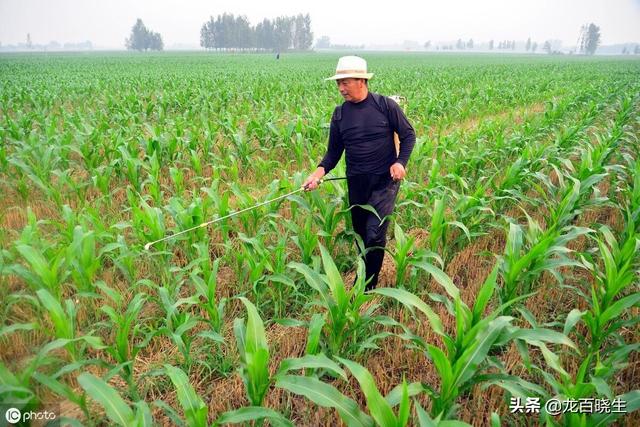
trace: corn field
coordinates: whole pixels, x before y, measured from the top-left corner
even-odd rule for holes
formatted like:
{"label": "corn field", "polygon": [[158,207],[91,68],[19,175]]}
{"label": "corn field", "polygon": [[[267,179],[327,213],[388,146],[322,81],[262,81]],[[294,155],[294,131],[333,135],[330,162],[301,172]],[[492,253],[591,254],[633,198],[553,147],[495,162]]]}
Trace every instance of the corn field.
{"label": "corn field", "polygon": [[[145,244],[297,189],[325,153],[332,108],[342,100],[334,84],[322,81],[334,71],[337,54],[258,55],[186,53],[140,54],[86,54],[13,54],[0,57],[0,403],[26,411],[52,409],[63,424],[141,426],[161,425],[440,426],[581,426],[634,425],[640,400],[640,61],[626,58],[399,54],[368,54],[372,92],[405,96],[405,112],[416,130],[417,140],[398,198],[378,288],[365,294],[364,265],[357,253],[344,181],[335,181],[144,249]],[[623,401],[623,410],[548,411],[545,401]],[[513,411],[513,402],[541,402],[538,411]],[[345,176],[343,160],[331,175]]]}

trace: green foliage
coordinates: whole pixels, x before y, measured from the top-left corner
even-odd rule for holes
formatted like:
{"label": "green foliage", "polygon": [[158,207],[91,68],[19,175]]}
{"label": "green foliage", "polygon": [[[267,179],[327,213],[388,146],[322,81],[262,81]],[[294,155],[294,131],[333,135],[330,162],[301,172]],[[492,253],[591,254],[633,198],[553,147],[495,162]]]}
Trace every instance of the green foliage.
{"label": "green foliage", "polygon": [[[304,192],[144,250],[146,243],[297,189],[325,152],[330,111],[340,99],[333,86],[322,82],[335,68],[335,54],[286,55],[276,62],[271,54],[242,55],[218,53],[4,55],[0,60],[0,245],[0,399],[37,411],[43,400],[64,399],[81,410],[86,424],[166,424],[247,423],[272,425],[309,422],[309,413],[289,411],[289,393],[337,412],[328,422],[361,425],[463,425],[455,419],[457,404],[483,396],[484,387],[498,385],[510,396],[625,397],[631,412],[638,406],[637,392],[624,374],[639,348],[629,332],[636,329],[640,175],[637,127],[639,81],[637,63],[628,59],[538,56],[370,54],[366,59],[377,76],[372,91],[407,96],[406,111],[418,137],[399,196],[386,255],[396,269],[382,279],[393,284],[366,295],[350,222],[345,181],[325,182],[319,191]],[[253,27],[244,19],[234,19],[238,26],[263,37],[241,42],[264,49],[304,46],[305,16],[264,21]],[[381,357],[402,371],[408,353],[439,378],[434,384],[417,384],[409,377],[382,399],[382,383],[369,363]],[[502,401],[490,419],[466,420],[485,424],[560,423],[567,425],[599,425],[628,422],[611,416],[522,417],[504,412]],[[237,369],[243,379],[247,408],[231,401],[225,414],[210,414],[203,386],[215,388]],[[377,354],[392,334],[401,337],[409,350],[391,355]],[[561,296],[562,305],[550,300],[531,308],[531,295],[542,291]],[[274,388],[287,389],[279,406],[263,408]],[[412,322],[422,322],[434,333],[418,337]],[[289,349],[303,356],[273,364]],[[150,401],[165,413],[150,419]],[[239,354],[229,342],[233,322]],[[344,161],[331,174],[344,176]],[[515,43],[505,40],[500,47],[510,50]],[[235,44],[215,37],[209,43]]]}

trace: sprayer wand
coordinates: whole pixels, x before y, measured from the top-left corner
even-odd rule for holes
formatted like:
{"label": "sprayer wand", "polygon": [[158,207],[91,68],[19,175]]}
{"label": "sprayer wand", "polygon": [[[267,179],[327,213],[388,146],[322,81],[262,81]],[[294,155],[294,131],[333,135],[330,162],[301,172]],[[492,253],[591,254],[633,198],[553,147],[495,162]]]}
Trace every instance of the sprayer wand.
{"label": "sprayer wand", "polygon": [[[149,250],[152,245],[164,241],[174,238],[200,228],[204,228],[210,225],[260,207],[286,198],[302,191],[306,191],[306,187],[302,187],[288,193],[241,210],[229,214],[184,230],[154,241],[145,244],[144,249]],[[332,178],[320,179],[318,183],[319,185],[326,181],[341,180],[346,179],[346,177],[336,177]]]}

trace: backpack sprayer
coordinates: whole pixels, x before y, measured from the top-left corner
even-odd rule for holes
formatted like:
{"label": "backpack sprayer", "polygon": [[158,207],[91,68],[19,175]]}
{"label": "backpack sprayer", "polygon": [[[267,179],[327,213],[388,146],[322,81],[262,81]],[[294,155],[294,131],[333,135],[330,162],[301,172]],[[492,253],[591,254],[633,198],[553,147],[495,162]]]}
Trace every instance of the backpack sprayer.
{"label": "backpack sprayer", "polygon": [[[392,95],[388,97],[397,103],[401,108],[406,101],[406,97],[401,96],[397,95]],[[400,149],[400,142],[398,134],[394,131],[394,143],[396,151],[396,155],[399,155]]]}

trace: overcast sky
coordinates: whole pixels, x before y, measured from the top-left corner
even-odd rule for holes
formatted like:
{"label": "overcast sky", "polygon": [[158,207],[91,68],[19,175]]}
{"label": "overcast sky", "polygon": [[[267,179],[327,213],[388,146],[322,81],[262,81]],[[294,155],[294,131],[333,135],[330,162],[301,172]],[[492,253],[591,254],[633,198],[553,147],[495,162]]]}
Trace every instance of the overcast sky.
{"label": "overcast sky", "polygon": [[160,32],[167,48],[175,44],[199,45],[199,29],[210,15],[216,16],[224,12],[245,15],[253,25],[265,18],[273,18],[280,15],[311,14],[314,38],[326,35],[331,38],[332,43],[389,45],[411,40],[421,43],[473,38],[476,43],[491,40],[525,40],[530,36],[535,42],[558,38],[566,46],[575,45],[581,24],[593,22],[601,27],[603,45],[626,42],[640,42],[640,0],[445,0],[437,1],[415,0],[390,0],[384,3],[335,0],[318,0],[306,3],[294,0],[181,0],[0,0],[0,42],[4,45],[24,42],[29,32],[34,44],[46,44],[52,40],[62,43],[89,40],[97,47],[123,48],[124,41],[138,16],[150,30]]}

